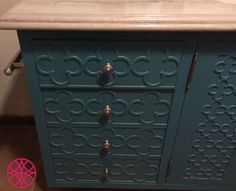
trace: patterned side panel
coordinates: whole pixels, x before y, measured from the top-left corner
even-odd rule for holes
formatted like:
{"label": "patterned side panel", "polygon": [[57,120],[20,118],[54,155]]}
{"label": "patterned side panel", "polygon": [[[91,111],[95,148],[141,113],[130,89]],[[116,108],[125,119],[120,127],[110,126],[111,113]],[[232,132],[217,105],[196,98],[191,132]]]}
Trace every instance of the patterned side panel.
{"label": "patterned side panel", "polygon": [[[157,91],[140,92],[118,91],[103,91],[97,92],[96,90],[92,91],[66,90],[61,90],[57,91],[53,90],[43,91],[45,113],[47,122],[51,124],[58,124],[62,123],[67,124],[69,123],[74,124],[107,126],[108,125],[151,125],[166,124],[168,119],[171,105],[172,95],[171,93],[161,93]],[[103,110],[108,104],[112,110],[112,117],[104,119]]]}
{"label": "patterned side panel", "polygon": [[199,121],[196,131],[197,131],[197,136],[194,140],[192,145],[194,152],[191,153],[188,158],[189,165],[185,170],[184,179],[207,180],[222,180],[229,164],[232,159],[236,146],[236,103],[231,101],[236,99],[236,90],[235,76],[236,72],[236,57],[229,55],[224,55],[219,57],[214,69],[214,74],[217,80],[213,83],[209,85],[208,90],[209,102],[204,105],[201,112],[202,116],[202,121]]}
{"label": "patterned side panel", "polygon": [[[75,85],[99,87],[103,86],[112,87],[123,87],[128,86],[133,88],[140,87],[156,87],[163,86],[167,87],[171,86],[173,88],[175,85],[176,78],[182,54],[183,42],[127,42],[123,41],[117,42],[90,42],[78,41],[62,41],[58,42],[50,41],[34,41],[34,51],[36,64],[36,68],[42,88],[48,85],[61,86]],[[103,67],[109,62],[113,67],[113,74],[109,77],[103,75]]]}
{"label": "patterned side panel", "polygon": [[148,184],[156,184],[156,180],[158,175],[159,168],[158,166],[159,162],[160,162],[158,158],[141,158],[143,157],[135,158],[126,158],[128,159],[113,158],[112,160],[108,158],[104,159],[80,157],[76,158],[64,157],[53,157],[56,182],[65,182],[69,183],[74,182],[80,182],[101,183],[102,179],[102,174],[105,168],[109,169],[111,177],[105,182],[103,182],[107,184],[112,183],[121,183],[125,181],[125,183]]}

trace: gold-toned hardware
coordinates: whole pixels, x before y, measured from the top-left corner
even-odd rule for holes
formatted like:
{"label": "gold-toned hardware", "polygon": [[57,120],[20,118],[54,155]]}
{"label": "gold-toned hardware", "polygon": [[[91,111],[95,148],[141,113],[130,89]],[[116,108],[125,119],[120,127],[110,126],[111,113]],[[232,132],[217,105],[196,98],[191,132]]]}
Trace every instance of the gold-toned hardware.
{"label": "gold-toned hardware", "polygon": [[110,173],[108,168],[107,168],[103,171],[102,176],[102,178],[107,179],[109,179],[111,177],[111,173]]}
{"label": "gold-toned hardware", "polygon": [[8,76],[12,75],[12,73],[13,73],[15,69],[22,68],[23,68],[22,57],[21,51],[19,50],[14,56],[3,71],[5,75],[9,75]]}
{"label": "gold-toned hardware", "polygon": [[113,72],[113,68],[111,64],[109,63],[108,63],[104,66],[103,71],[103,72],[105,75],[109,75]]}
{"label": "gold-toned hardware", "polygon": [[111,117],[112,115],[112,111],[109,105],[105,106],[105,107],[103,111],[103,115],[107,117]]}
{"label": "gold-toned hardware", "polygon": [[105,140],[104,145],[103,143],[103,147],[104,151],[108,152],[110,150],[111,146],[111,142],[109,140]]}

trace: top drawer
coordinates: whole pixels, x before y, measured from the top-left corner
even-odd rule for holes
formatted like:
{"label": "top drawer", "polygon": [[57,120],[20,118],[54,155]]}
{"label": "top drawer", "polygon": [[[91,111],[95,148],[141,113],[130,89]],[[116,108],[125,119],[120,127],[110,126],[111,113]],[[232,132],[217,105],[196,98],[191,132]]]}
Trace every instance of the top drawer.
{"label": "top drawer", "polygon": [[53,41],[47,40],[33,40],[33,46],[37,72],[40,84],[43,87],[59,86],[84,87],[92,88],[95,87],[129,88],[133,89],[142,88],[165,88],[173,89],[175,88],[176,78],[181,59],[183,47],[183,42],[179,41],[91,41],[69,40],[57,40]]}

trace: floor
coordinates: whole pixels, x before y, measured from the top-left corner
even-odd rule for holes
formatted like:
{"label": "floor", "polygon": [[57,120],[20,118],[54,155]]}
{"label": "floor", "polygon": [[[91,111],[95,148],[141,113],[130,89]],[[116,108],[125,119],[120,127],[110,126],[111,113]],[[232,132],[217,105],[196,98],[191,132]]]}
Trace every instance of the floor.
{"label": "floor", "polygon": [[[37,171],[37,178],[35,184],[28,188],[23,190],[28,191],[84,191],[93,191],[96,189],[56,189],[48,188],[44,177],[44,173],[42,167],[42,162],[38,142],[35,127],[5,127],[0,126],[0,191],[22,191],[22,189],[17,189],[10,185],[7,180],[6,175],[6,170],[9,163],[13,160],[17,158],[22,157],[30,159],[31,161],[35,163]],[[102,191],[101,189],[97,191]]]}
{"label": "floor", "polygon": [[[31,127],[28,128],[24,127],[0,127],[0,191],[18,191],[22,190],[29,191],[82,191],[94,191],[91,189],[56,189],[48,188],[45,181],[40,152],[36,133],[35,128]],[[37,178],[35,183],[30,187],[26,189],[17,189],[12,186],[7,180],[6,174],[6,170],[9,163],[13,160],[20,157],[29,158],[31,161],[35,163],[37,171]]]}

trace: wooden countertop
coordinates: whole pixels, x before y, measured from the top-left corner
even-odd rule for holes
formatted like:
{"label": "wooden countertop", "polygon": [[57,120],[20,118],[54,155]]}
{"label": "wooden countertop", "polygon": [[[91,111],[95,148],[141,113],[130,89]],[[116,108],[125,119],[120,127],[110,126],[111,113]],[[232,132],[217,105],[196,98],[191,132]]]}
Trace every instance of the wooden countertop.
{"label": "wooden countertop", "polygon": [[12,8],[6,13],[0,17],[0,29],[39,30],[78,30],[125,31],[236,31],[236,0],[23,0]]}

